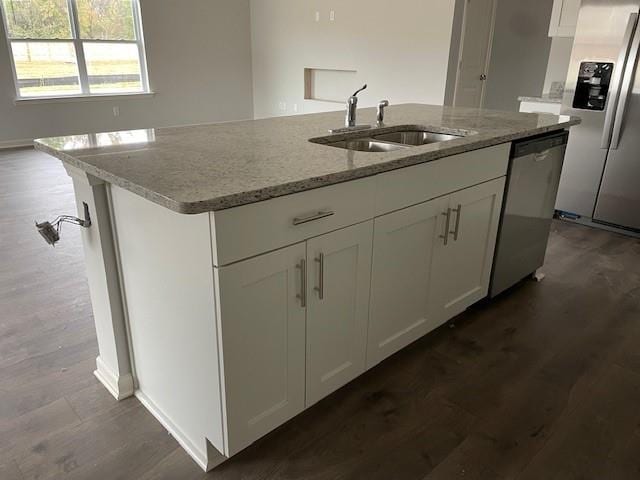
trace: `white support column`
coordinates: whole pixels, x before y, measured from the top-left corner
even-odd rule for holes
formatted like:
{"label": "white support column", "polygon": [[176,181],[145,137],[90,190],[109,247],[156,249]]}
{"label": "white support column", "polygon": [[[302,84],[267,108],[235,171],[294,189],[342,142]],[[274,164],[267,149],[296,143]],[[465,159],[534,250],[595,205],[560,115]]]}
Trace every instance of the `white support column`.
{"label": "white support column", "polygon": [[127,334],[125,312],[120,282],[118,260],[111,221],[109,200],[105,182],[65,163],[65,168],[73,181],[79,218],[83,218],[84,214],[83,202],[88,205],[92,223],[91,228],[82,228],[82,236],[87,274],[99,348],[99,353],[95,375],[114,397],[119,400],[132,396],[134,391],[134,386]]}

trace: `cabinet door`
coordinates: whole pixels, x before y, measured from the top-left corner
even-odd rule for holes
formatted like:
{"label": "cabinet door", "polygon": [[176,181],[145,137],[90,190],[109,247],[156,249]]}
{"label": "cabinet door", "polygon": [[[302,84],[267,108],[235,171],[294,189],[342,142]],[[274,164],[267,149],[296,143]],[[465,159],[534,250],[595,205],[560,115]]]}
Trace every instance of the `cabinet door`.
{"label": "cabinet door", "polygon": [[222,357],[229,457],[303,410],[305,390],[305,310],[300,299],[303,271],[300,267],[306,256],[306,244],[302,243],[235,264],[217,269],[219,291],[218,295],[222,349]]}
{"label": "cabinet door", "polygon": [[371,290],[371,305],[367,353],[367,366],[371,367],[425,334],[437,326],[429,308],[429,297],[431,286],[431,275],[434,246],[438,239],[442,217],[441,213],[446,210],[447,198],[427,202],[380,217],[375,220],[373,266]]}
{"label": "cabinet door", "polygon": [[[487,295],[496,242],[505,184],[505,178],[496,180],[475,186],[450,195],[448,208],[450,219],[447,240],[439,239],[434,254],[434,263],[432,274],[431,305],[438,324],[444,323]],[[446,223],[440,233],[445,234]]]}
{"label": "cabinet door", "polygon": [[311,405],[359,375],[365,370],[365,358],[369,303],[373,222],[369,221],[309,240],[307,246],[309,270],[308,276],[306,387],[306,405]]}
{"label": "cabinet door", "polygon": [[554,37],[573,37],[575,34],[581,4],[581,0],[554,0],[549,32],[549,36]]}

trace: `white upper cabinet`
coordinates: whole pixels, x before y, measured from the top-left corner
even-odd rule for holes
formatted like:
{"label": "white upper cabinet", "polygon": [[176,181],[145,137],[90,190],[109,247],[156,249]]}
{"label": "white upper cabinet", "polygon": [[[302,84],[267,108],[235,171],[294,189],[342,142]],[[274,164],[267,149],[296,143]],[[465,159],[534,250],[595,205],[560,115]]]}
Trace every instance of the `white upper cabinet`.
{"label": "white upper cabinet", "polygon": [[572,37],[575,35],[578,18],[581,2],[581,0],[554,0],[549,32],[549,36],[554,37]]}
{"label": "white upper cabinet", "polygon": [[433,253],[441,222],[441,213],[448,203],[447,198],[433,200],[380,217],[375,220],[373,267],[371,286],[371,303],[367,358],[367,367],[370,368],[384,359],[427,333],[436,326],[430,314],[429,299]]}
{"label": "white upper cabinet", "polygon": [[308,260],[307,312],[306,405],[311,405],[342,386],[364,372],[369,304],[373,220],[308,240],[307,246]]}
{"label": "white upper cabinet", "polygon": [[228,455],[233,455],[304,409],[305,395],[305,309],[300,297],[304,281],[301,277],[303,263],[306,257],[305,242],[229,266],[218,269],[219,304],[221,323],[222,359],[224,386],[226,392],[227,442]]}
{"label": "white upper cabinet", "polygon": [[447,238],[436,243],[432,272],[432,287],[430,291],[430,305],[437,324],[444,323],[487,295],[504,192],[505,180],[502,178],[463,190],[449,196],[449,205],[443,212],[448,219],[441,231],[442,236]]}

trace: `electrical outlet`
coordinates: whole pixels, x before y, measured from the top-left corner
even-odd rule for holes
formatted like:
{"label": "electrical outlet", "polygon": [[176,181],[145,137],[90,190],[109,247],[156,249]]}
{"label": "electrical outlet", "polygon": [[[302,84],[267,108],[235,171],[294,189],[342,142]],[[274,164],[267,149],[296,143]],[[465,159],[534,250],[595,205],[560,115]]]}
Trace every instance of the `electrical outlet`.
{"label": "electrical outlet", "polygon": [[113,109],[113,116],[115,117],[119,117],[120,115],[120,110],[118,106],[114,106]]}
{"label": "electrical outlet", "polygon": [[335,21],[335,11],[333,10],[331,10],[329,15],[329,19],[331,22]]}
{"label": "electrical outlet", "polygon": [[317,11],[315,13],[315,20],[316,22],[320,22],[320,13],[321,12]]}
{"label": "electrical outlet", "polygon": [[286,102],[281,101],[280,103],[279,101],[279,109],[282,111],[286,111],[287,107],[287,106]]}
{"label": "electrical outlet", "polygon": [[298,111],[298,105],[299,104],[295,103],[293,105],[293,110],[296,114]]}

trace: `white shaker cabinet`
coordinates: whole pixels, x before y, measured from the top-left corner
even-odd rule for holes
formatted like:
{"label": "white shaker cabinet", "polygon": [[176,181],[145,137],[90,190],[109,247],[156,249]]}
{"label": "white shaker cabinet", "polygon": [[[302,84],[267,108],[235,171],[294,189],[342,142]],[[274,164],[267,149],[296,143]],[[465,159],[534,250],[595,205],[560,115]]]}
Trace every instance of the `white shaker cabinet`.
{"label": "white shaker cabinet", "polygon": [[501,178],[377,218],[375,224],[370,319],[368,339],[367,364],[369,368],[457,315],[487,295],[504,189],[504,179]]}
{"label": "white shaker cabinet", "polygon": [[554,0],[554,1],[549,31],[549,37],[571,37],[575,36],[579,12],[581,4],[581,0]]}
{"label": "white shaker cabinet", "polygon": [[314,238],[307,242],[308,265],[307,300],[307,323],[306,392],[306,406],[311,405],[363,373],[365,369],[365,361],[371,269],[372,232],[373,222],[369,221]]}
{"label": "white shaker cabinet", "polygon": [[226,417],[228,429],[228,452],[232,455],[302,411],[305,405],[305,309],[299,296],[304,283],[301,267],[306,260],[306,244],[302,243],[218,269],[217,282],[219,286],[220,334],[222,344]]}
{"label": "white shaker cabinet", "polygon": [[432,314],[439,323],[444,323],[487,295],[501,211],[505,180],[502,178],[465,189],[448,196],[448,204],[441,214],[445,221],[440,233],[443,237],[436,243],[432,272],[432,284],[430,299]]}
{"label": "white shaker cabinet", "polygon": [[372,220],[314,238],[298,244],[217,269],[219,288],[221,329],[229,450],[233,454],[364,372],[369,304],[369,288],[371,272]]}
{"label": "white shaker cabinet", "polygon": [[439,198],[376,218],[375,223],[370,319],[368,339],[367,366],[369,368],[421,337],[437,326],[429,309],[429,294],[431,282],[432,259],[441,221],[441,213],[449,203],[446,198]]}

